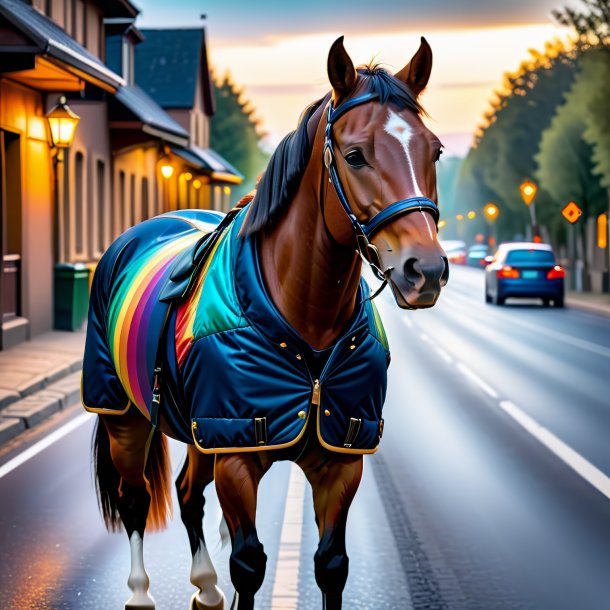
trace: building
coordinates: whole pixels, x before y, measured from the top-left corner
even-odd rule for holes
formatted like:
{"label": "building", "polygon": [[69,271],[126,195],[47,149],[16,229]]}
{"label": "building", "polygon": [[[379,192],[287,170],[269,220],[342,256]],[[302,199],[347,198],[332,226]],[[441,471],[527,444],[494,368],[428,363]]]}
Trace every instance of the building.
{"label": "building", "polygon": [[[213,111],[213,100],[195,99],[191,110],[193,121],[184,121],[184,112],[167,113],[143,88],[138,87],[134,48],[145,39],[135,26],[138,10],[127,0],[0,0],[0,250],[3,258],[0,273],[1,332],[0,345],[2,349],[53,328],[54,263],[84,263],[92,267],[113,239],[128,227],[157,213],[183,207],[227,206],[213,194],[241,180],[241,176],[205,146],[205,131]],[[70,109],[80,117],[71,147],[65,150],[53,147],[46,115],[62,95],[66,97]],[[202,43],[195,59],[207,73],[207,64],[199,63],[206,54],[203,32],[199,30]],[[120,49],[120,63],[116,62],[116,47]],[[203,86],[194,89],[203,93]]]}
{"label": "building", "polygon": [[[231,187],[244,179],[237,170],[210,148],[210,122],[215,110],[213,86],[210,75],[204,29],[200,27],[173,29],[142,29],[144,41],[135,48],[134,64],[139,85],[190,134],[189,150],[194,169],[205,172],[204,187],[199,193],[206,207],[227,212],[231,206]],[[176,188],[184,190],[184,184],[177,183]],[[180,199],[185,202],[190,200],[183,195]]]}

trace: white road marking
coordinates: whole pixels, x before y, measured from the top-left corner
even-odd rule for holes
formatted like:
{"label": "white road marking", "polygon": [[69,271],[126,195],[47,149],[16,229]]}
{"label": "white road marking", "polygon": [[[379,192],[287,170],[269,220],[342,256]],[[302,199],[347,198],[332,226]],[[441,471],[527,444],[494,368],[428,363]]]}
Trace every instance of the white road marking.
{"label": "white road marking", "polygon": [[465,365],[461,363],[457,363],[457,368],[468,378],[474,383],[479,386],[482,390],[492,398],[497,399],[499,394],[490,386],[477,375],[469,368]]}
{"label": "white road marking", "polygon": [[453,358],[443,349],[437,346],[436,350],[441,357],[449,364],[453,363]]}
{"label": "white road marking", "polygon": [[500,401],[499,406],[521,426],[584,479],[604,495],[610,499],[610,478],[583,457],[546,428],[541,425],[511,402],[507,401]]}
{"label": "white road marking", "polygon": [[299,596],[298,588],[303,516],[305,485],[305,477],[298,466],[292,463],[283,522],[280,539],[275,579],[272,593],[271,610],[296,610],[298,606]]}
{"label": "white road marking", "polygon": [[50,446],[75,430],[90,420],[95,415],[88,413],[84,413],[70,421],[24,451],[0,467],[0,479],[2,478]]}
{"label": "white road marking", "polygon": [[[610,478],[581,455],[549,430],[540,424],[509,400],[500,400],[497,392],[463,363],[457,362],[456,367],[469,379],[487,394],[496,400],[499,407],[524,429],[586,481],[610,500]],[[610,356],[610,350],[599,345],[545,329],[542,333],[603,356]],[[435,347],[436,352],[450,365],[454,360],[446,351],[439,347]],[[431,342],[427,335],[422,334],[422,339]],[[412,322],[409,320],[408,326],[412,326]],[[525,323],[521,326],[530,326]],[[537,333],[541,330],[538,326]]]}

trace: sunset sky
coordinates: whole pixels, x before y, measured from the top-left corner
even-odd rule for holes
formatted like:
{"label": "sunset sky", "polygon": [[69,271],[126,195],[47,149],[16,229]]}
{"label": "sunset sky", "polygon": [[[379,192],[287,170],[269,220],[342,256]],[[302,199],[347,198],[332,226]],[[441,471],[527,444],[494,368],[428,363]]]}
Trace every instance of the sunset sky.
{"label": "sunset sky", "polygon": [[422,100],[431,117],[428,123],[444,142],[449,154],[464,154],[474,131],[495,90],[500,88],[504,71],[516,69],[530,48],[542,50],[544,42],[556,36],[566,39],[567,31],[554,25],[550,10],[566,4],[579,6],[577,1],[545,0],[429,0],[415,3],[408,0],[349,1],[313,0],[298,3],[276,0],[211,0],[203,3],[190,0],[138,0],[137,5],[143,10],[138,23],[140,27],[192,27],[201,24],[200,15],[205,12],[210,60],[217,74],[223,74],[228,70],[256,109],[271,147],[295,126],[302,108],[328,91],[326,59],[330,45],[341,34],[345,34],[345,45],[355,64],[367,63],[373,58],[393,70],[401,69],[419,47],[419,36],[424,35],[433,48],[434,66],[431,80]]}

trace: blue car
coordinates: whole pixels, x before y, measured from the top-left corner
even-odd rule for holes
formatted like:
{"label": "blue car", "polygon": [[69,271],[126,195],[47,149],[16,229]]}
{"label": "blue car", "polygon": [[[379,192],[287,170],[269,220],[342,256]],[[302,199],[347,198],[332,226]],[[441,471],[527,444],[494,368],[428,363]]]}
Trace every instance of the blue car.
{"label": "blue car", "polygon": [[541,298],[545,305],[549,305],[552,301],[555,307],[564,307],[564,285],[565,271],[557,262],[551,246],[547,244],[525,242],[501,244],[490,263],[485,270],[485,302],[502,305],[508,297]]}

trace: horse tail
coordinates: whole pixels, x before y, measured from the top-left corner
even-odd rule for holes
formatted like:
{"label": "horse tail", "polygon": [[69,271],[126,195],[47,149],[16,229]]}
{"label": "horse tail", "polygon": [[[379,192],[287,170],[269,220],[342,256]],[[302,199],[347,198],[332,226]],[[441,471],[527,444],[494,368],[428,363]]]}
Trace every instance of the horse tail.
{"label": "horse tail", "polygon": [[[150,531],[158,531],[164,529],[172,512],[171,489],[171,469],[168,443],[165,435],[158,431],[152,431],[148,441],[146,466],[144,472],[146,487],[151,499],[146,528]],[[107,529],[111,532],[120,532],[123,528],[119,507],[121,492],[121,475],[112,461],[109,435],[105,425],[98,418],[95,425],[92,448],[95,484],[99,506]]]}
{"label": "horse tail", "polygon": [[106,427],[100,420],[98,415],[94,430],[92,448],[95,484],[98,502],[106,528],[112,532],[122,531],[122,524],[118,507],[120,495],[119,491],[121,476],[112,461],[110,449],[110,440]]}
{"label": "horse tail", "polygon": [[162,531],[167,526],[168,518],[171,519],[172,513],[171,480],[171,464],[167,437],[159,431],[155,430],[151,434],[144,476],[151,500],[146,527],[150,531]]}

